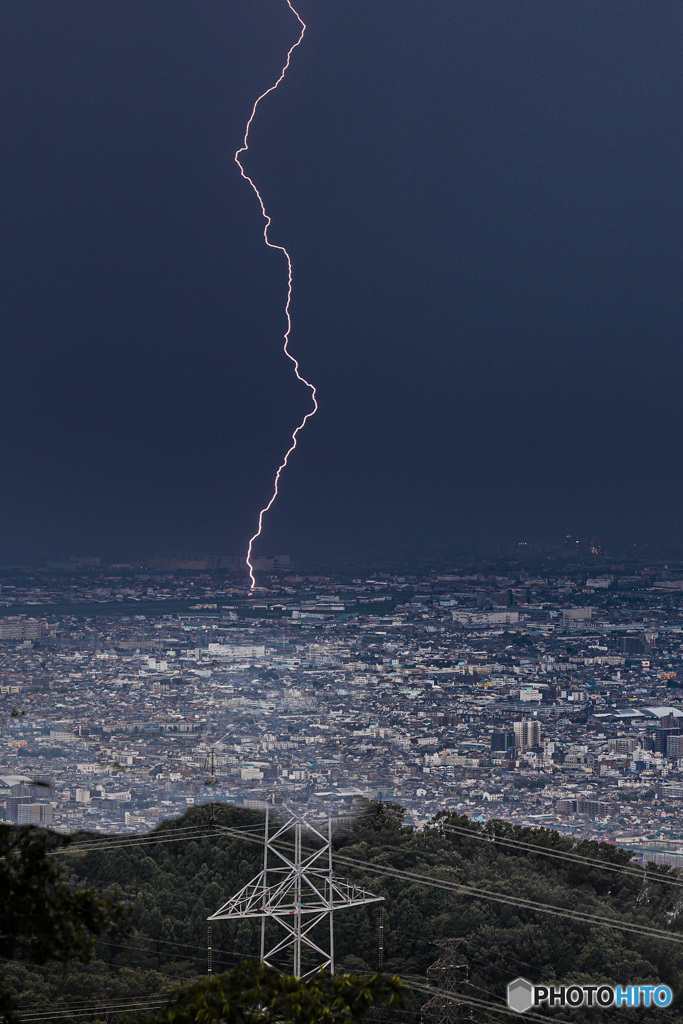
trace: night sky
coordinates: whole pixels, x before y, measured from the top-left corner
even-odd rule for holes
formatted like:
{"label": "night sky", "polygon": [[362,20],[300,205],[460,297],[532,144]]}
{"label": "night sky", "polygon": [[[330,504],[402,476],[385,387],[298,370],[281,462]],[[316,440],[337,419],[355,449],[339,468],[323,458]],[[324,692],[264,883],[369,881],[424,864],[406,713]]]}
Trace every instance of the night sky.
{"label": "night sky", "polygon": [[[273,214],[272,241],[285,243],[294,258],[293,349],[321,402],[288,472],[258,552],[290,552],[301,560],[364,555],[416,556],[525,539],[552,542],[568,532],[598,535],[611,546],[682,543],[683,240],[683,4],[671,0],[298,0],[309,30],[284,84],[259,110],[246,163]],[[243,552],[293,428],[310,406],[282,352],[285,262],[264,247],[257,202],[232,161],[253,101],[276,77],[298,25],[281,0],[0,0],[0,160],[2,268],[0,279],[0,561],[86,554],[125,559],[164,550]]]}

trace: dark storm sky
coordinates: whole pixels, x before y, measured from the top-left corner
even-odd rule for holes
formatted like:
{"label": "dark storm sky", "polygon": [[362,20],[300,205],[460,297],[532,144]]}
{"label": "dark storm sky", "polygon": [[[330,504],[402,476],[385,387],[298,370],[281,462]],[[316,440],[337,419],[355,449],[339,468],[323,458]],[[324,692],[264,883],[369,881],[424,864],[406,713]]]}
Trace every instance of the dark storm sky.
{"label": "dark storm sky", "polygon": [[[273,216],[272,240],[285,242],[295,262],[292,348],[319,389],[321,410],[303,438],[259,549],[312,557],[383,551],[427,553],[442,546],[557,537],[567,531],[596,533],[612,544],[681,542],[682,265],[683,4],[674,0],[299,0],[309,31],[283,87],[260,108],[247,161]],[[272,474],[309,399],[281,353],[285,280],[283,260],[263,247],[259,208],[232,161],[254,98],[275,79],[297,27],[283,0],[0,0],[0,225],[3,263],[0,279],[0,561],[81,552],[123,557],[166,549],[242,551],[271,488]]]}

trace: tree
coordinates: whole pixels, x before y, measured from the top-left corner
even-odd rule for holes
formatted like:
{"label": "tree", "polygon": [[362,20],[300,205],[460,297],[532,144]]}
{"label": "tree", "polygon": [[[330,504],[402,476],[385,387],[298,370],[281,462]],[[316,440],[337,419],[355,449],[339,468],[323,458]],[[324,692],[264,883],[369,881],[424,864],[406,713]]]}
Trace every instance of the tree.
{"label": "tree", "polygon": [[[8,825],[0,825],[0,956],[9,960],[24,960],[39,964],[52,960],[89,959],[98,936],[109,929],[127,930],[123,906],[114,899],[103,897],[93,890],[73,888],[65,882],[63,869],[54,853],[59,848],[68,844],[70,839],[29,826],[18,829]],[[15,1019],[14,1004],[0,980],[0,1012],[7,1022]]]}
{"label": "tree", "polygon": [[322,971],[305,981],[290,975],[284,975],[262,963],[246,960],[230,971],[177,990],[174,998],[158,1012],[136,1019],[136,1024],[189,1024],[219,1022],[223,1024],[323,1024],[352,1024],[373,1005],[384,1003],[394,1006],[400,1005],[401,985],[399,979],[376,975],[364,979],[348,974],[334,976]]}

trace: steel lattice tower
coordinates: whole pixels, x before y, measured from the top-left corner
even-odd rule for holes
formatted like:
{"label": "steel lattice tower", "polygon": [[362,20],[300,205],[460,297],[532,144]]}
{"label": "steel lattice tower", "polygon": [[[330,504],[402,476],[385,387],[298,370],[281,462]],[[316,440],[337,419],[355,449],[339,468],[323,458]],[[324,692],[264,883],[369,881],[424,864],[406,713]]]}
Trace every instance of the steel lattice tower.
{"label": "steel lattice tower", "polygon": [[[296,977],[305,977],[327,967],[334,974],[334,913],[339,910],[384,900],[347,881],[334,878],[332,863],[332,831],[330,818],[326,836],[302,816],[294,814],[271,835],[269,831],[269,812],[266,808],[263,865],[261,872],[206,920],[210,922],[222,920],[260,919],[261,926],[260,961],[276,968],[273,958],[286,951],[292,949],[293,973]],[[270,949],[266,950],[266,921],[273,919],[285,933]],[[329,949],[323,948],[312,936],[313,930],[325,920],[329,920]],[[294,832],[294,849],[292,857],[275,845],[283,836]],[[303,853],[302,836],[304,830],[323,844],[311,852]],[[314,953],[315,964],[302,971],[302,949]]]}
{"label": "steel lattice tower", "polygon": [[434,976],[441,991],[436,993],[423,1005],[421,1012],[421,1024],[450,1024],[458,1018],[458,1010],[456,995],[459,984],[467,977],[467,964],[458,952],[458,947],[461,943],[461,939],[443,939],[436,942],[442,951],[441,956],[428,969],[428,974]]}

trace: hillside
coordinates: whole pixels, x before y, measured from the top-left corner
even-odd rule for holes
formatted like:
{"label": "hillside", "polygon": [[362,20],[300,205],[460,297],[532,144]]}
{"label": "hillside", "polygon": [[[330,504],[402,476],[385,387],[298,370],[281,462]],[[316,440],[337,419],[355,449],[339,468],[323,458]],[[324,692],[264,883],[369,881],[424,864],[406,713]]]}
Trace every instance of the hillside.
{"label": "hillside", "polygon": [[[575,843],[550,831],[528,829],[496,822],[484,827],[457,816],[441,816],[421,833],[403,827],[401,809],[393,805],[370,805],[354,827],[336,838],[336,874],[349,876],[385,899],[385,971],[424,984],[428,967],[440,954],[435,942],[443,938],[462,938],[459,950],[468,966],[461,990],[468,997],[501,1003],[507,982],[521,974],[533,981],[573,980],[617,982],[665,982],[678,994],[683,978],[683,934],[680,911],[683,889],[676,873],[664,868],[639,869],[629,864],[629,853],[603,843]],[[62,1008],[101,1004],[100,1020],[106,1007],[125,1000],[132,1011],[179,983],[206,972],[206,918],[260,870],[262,818],[257,812],[223,806],[212,829],[207,808],[198,808],[142,837],[78,837],[62,858],[74,884],[119,891],[128,903],[136,934],[116,942],[100,941],[94,964],[34,969],[17,963],[5,964],[2,971],[19,995],[27,1017],[50,1005],[53,1017]],[[338,968],[367,974],[377,970],[379,906],[375,904],[336,914],[335,939]],[[220,922],[214,926],[214,972],[258,954],[258,923]],[[589,1010],[560,1013],[565,1019],[616,1020],[616,1011]],[[425,997],[408,992],[401,1020],[417,1020],[412,1012]],[[669,1010],[657,1010],[658,1022],[680,1020],[678,1000]],[[584,914],[635,929],[624,930],[577,918]],[[618,1020],[636,1019],[637,1011],[619,1010]],[[475,1010],[475,1020],[501,1019]]]}

